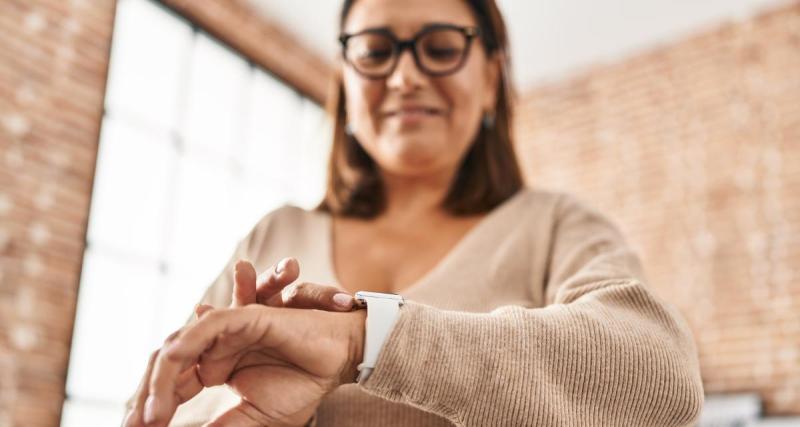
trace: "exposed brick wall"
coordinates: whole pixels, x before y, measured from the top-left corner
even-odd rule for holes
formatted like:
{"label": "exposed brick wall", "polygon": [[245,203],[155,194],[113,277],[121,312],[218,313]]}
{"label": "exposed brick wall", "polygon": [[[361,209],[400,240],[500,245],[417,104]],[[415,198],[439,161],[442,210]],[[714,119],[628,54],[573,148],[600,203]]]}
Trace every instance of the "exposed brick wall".
{"label": "exposed brick wall", "polygon": [[800,2],[744,22],[727,24],[715,30],[614,64],[592,68],[581,76],[523,94],[518,117],[518,145],[526,175],[534,184],[573,192],[614,217],[643,256],[655,292],[678,305],[690,322],[698,341],[704,381],[708,392],[758,391],[769,414],[800,414]]}
{"label": "exposed brick wall", "polygon": [[1,0],[0,5],[0,426],[56,426],[60,416],[79,276],[82,259],[106,77],[115,0]]}

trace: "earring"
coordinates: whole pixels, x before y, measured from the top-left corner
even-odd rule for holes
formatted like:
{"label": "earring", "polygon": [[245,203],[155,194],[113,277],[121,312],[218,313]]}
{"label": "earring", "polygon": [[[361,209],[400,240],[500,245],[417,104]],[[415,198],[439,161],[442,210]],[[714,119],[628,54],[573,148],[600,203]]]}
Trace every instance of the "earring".
{"label": "earring", "polygon": [[482,125],[484,129],[490,129],[494,127],[496,117],[494,112],[486,112],[483,117],[482,121]]}
{"label": "earring", "polygon": [[353,136],[354,134],[354,128],[352,124],[350,123],[346,123],[344,130],[345,134],[349,136]]}

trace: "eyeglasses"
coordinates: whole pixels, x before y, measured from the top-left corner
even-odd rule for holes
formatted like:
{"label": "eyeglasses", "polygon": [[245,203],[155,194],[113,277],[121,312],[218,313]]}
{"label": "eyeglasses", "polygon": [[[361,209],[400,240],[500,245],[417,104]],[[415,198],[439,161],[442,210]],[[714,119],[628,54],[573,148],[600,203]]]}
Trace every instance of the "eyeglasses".
{"label": "eyeglasses", "polygon": [[400,40],[388,28],[370,29],[354,34],[342,34],[339,39],[342,46],[344,60],[363,76],[370,79],[383,79],[391,75],[396,67],[402,53],[406,48],[411,51],[418,69],[431,76],[438,77],[455,73],[463,66],[467,58],[473,38],[480,36],[480,30],[475,27],[465,27],[443,24],[427,26],[410,39]]}

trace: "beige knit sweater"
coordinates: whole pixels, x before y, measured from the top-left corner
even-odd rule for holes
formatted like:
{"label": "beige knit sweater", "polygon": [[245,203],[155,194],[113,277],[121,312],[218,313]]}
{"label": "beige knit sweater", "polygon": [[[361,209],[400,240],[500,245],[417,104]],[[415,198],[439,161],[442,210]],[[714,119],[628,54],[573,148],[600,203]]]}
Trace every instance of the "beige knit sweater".
{"label": "beige knit sweater", "polygon": [[[318,426],[426,426],[449,425],[490,426],[690,426],[701,411],[703,392],[695,348],[690,332],[676,310],[653,295],[646,287],[638,259],[626,245],[617,229],[603,216],[565,195],[525,189],[492,211],[466,235],[436,267],[403,294],[408,301],[381,352],[375,370],[364,384],[342,386],[324,399],[314,419]],[[337,283],[331,263],[331,219],[328,214],[285,206],[265,216],[245,239],[204,298],[204,302],[223,307],[230,302],[233,264],[240,258],[250,259],[260,272],[287,255],[296,257],[301,263],[301,280],[327,284]],[[236,401],[227,389],[217,386],[180,408],[173,425],[197,426]]]}

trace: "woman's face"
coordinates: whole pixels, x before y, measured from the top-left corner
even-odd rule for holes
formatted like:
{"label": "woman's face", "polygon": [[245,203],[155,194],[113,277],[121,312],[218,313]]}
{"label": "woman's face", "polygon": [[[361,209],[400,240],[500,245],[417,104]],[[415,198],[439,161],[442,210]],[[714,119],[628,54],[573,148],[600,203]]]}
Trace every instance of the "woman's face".
{"label": "woman's face", "polygon": [[[496,60],[489,60],[479,38],[472,41],[465,64],[455,73],[440,77],[428,76],[418,68],[409,49],[402,52],[393,73],[384,79],[368,80],[347,64],[343,64],[343,77],[346,101],[347,120],[361,145],[377,163],[383,172],[406,177],[423,177],[429,174],[453,174],[479,131],[483,114],[494,110],[499,67]],[[464,27],[476,27],[477,23],[468,5],[462,0],[357,0],[351,9],[344,25],[344,33],[353,34],[368,29],[385,27],[391,30],[398,39],[409,39],[430,24],[451,24]]]}

